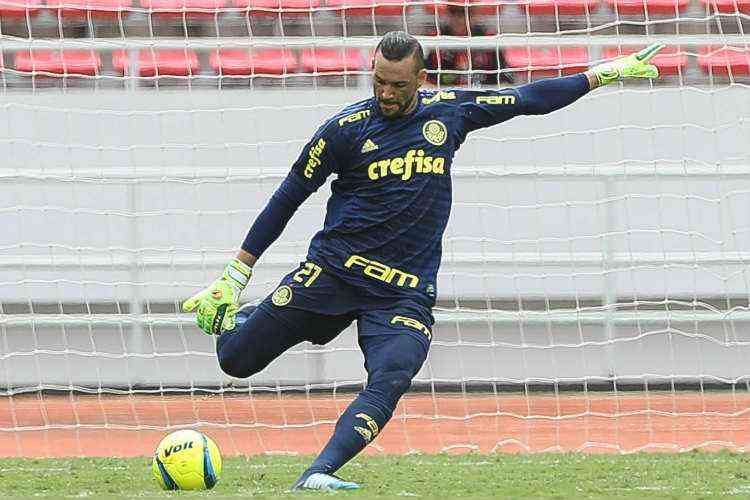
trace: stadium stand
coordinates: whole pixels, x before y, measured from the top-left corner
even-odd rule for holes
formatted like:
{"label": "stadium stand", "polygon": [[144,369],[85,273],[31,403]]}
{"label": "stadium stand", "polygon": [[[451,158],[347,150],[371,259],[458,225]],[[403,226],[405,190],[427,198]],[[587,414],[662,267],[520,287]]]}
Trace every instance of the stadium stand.
{"label": "stadium stand", "polygon": [[[185,76],[196,75],[201,71],[197,53],[192,50],[147,50],[139,50],[137,64],[137,74],[142,77],[167,76]],[[112,65],[119,74],[128,75],[131,67],[131,55],[124,50],[113,51],[112,58]]]}
{"label": "stadium stand", "polygon": [[518,7],[530,15],[583,15],[597,11],[599,7],[599,0],[529,0],[518,4]]}
{"label": "stadium stand", "polygon": [[750,13],[750,0],[700,0],[701,4],[703,4],[708,12],[730,13]]}
{"label": "stadium stand", "polygon": [[518,71],[521,77],[525,71],[532,78],[556,76],[571,74],[583,71],[588,68],[589,58],[587,47],[546,47],[542,48],[522,47],[510,47],[504,50],[507,66]]}
{"label": "stadium stand", "polygon": [[17,71],[28,73],[40,72],[71,76],[94,76],[98,74],[102,64],[101,56],[98,52],[91,50],[66,50],[62,51],[41,49],[15,52],[14,66]]}
{"label": "stadium stand", "polygon": [[[429,71],[428,82],[437,85],[445,86],[482,85],[498,84],[498,80],[512,84],[509,74],[501,71],[506,65],[503,52],[495,49],[466,48],[456,49],[444,49],[437,47],[426,52],[426,64]],[[433,4],[429,9],[438,16],[437,28],[428,34],[438,36],[481,36],[491,34],[490,29],[479,23],[472,23],[471,20],[486,15],[489,10],[473,11],[473,7],[465,8],[458,5],[451,5],[437,10]],[[485,9],[500,9],[502,4],[493,1],[488,5],[475,7]]]}
{"label": "stadium stand", "polygon": [[671,15],[673,16],[686,11],[688,4],[688,0],[606,0],[612,10],[620,14],[630,15],[635,14],[662,15]]}
{"label": "stadium stand", "polygon": [[728,47],[724,48],[708,46],[709,47],[701,47],[699,51],[698,62],[699,67],[706,73],[714,75],[746,75],[750,74],[750,49],[737,47]]}
{"label": "stadium stand", "polygon": [[374,14],[376,16],[399,16],[403,14],[405,10],[410,11],[412,9],[406,5],[403,0],[326,0],[326,6],[334,9],[341,15],[360,17],[370,17]]}
{"label": "stadium stand", "polygon": [[133,6],[133,0],[46,0],[46,4],[49,9],[53,9],[53,15],[58,15],[63,18],[84,19],[89,17],[103,19],[116,19],[121,16],[128,16],[132,10]]}
{"label": "stadium stand", "polygon": [[[629,53],[663,34],[672,35],[671,47],[654,60],[665,76],[682,79],[683,83],[702,83],[729,78],[748,80],[748,44],[742,41],[750,26],[750,0],[427,0],[423,1],[387,0],[0,0],[4,60],[14,72],[5,71],[5,86],[29,86],[30,76],[41,76],[46,85],[54,85],[52,76],[75,77],[76,85],[84,85],[81,76],[103,76],[85,84],[92,86],[117,86],[121,76],[171,77],[175,84],[214,86],[225,76],[242,86],[258,77],[266,77],[268,85],[308,85],[312,82],[344,84],[331,79],[331,73],[346,73],[347,78],[366,72],[371,62],[367,44],[359,36],[377,36],[388,30],[401,28],[427,38],[425,46],[431,85],[496,86],[580,71],[592,62]],[[302,37],[344,37],[337,43],[305,41]],[[651,84],[670,85],[670,77]],[[470,43],[463,47],[460,40],[465,37]]]}
{"label": "stadium stand", "polygon": [[3,19],[26,18],[27,15],[34,16],[38,14],[43,7],[44,3],[44,0],[2,0],[0,3],[0,15]]}
{"label": "stadium stand", "polygon": [[211,53],[210,60],[210,65],[217,75],[255,76],[270,75],[282,75],[296,72],[299,67],[298,59],[295,53],[288,49],[266,49],[250,51],[241,49],[221,49]]}
{"label": "stadium stand", "polygon": [[301,66],[304,72],[309,73],[335,73],[359,71],[365,70],[367,66],[367,62],[361,52],[355,49],[329,49],[316,48],[312,49],[304,49],[301,55]]}
{"label": "stadium stand", "polygon": [[501,0],[470,0],[463,2],[460,1],[448,3],[439,0],[434,2],[433,1],[427,2],[423,5],[423,10],[429,14],[437,14],[438,16],[448,14],[450,10],[457,8],[466,10],[471,18],[478,16],[497,16],[508,2]]}
{"label": "stadium stand", "polygon": [[282,14],[285,18],[308,17],[312,11],[319,9],[322,5],[322,0],[231,0],[231,5],[236,8],[249,12],[250,16],[273,17]]}
{"label": "stadium stand", "polygon": [[219,13],[225,6],[225,0],[140,0],[141,6],[149,11],[151,15],[157,16],[176,17],[180,18],[184,15],[191,17],[211,17]]}

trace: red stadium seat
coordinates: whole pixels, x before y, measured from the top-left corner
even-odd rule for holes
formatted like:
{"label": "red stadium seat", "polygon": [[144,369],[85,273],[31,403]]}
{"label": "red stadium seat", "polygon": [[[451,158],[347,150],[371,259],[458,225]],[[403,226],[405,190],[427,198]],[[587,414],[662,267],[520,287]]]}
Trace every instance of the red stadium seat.
{"label": "red stadium seat", "polygon": [[552,15],[556,14],[563,15],[584,15],[588,12],[591,13],[596,11],[599,6],[599,0],[524,0],[518,4],[519,8],[525,12],[532,15]]}
{"label": "red stadium seat", "polygon": [[703,47],[699,49],[698,63],[700,67],[705,73],[718,75],[750,75],[750,49],[746,48],[712,47]]}
{"label": "red stadium seat", "polygon": [[701,0],[701,4],[709,10],[709,12],[732,13],[750,13],[750,0]]}
{"label": "red stadium seat", "polygon": [[218,12],[226,6],[226,0],[140,0],[141,6],[146,9],[151,10],[153,15],[165,17],[172,17],[181,16],[185,13],[191,17],[212,17]]}
{"label": "red stadium seat", "polygon": [[102,18],[117,19],[120,15],[124,17],[128,15],[132,9],[133,0],[47,0],[47,5],[53,9],[59,10],[61,16],[72,18],[87,18],[88,14],[96,18]]}
{"label": "red stadium seat", "polygon": [[87,18],[89,13],[94,17],[104,19],[117,19],[120,15],[123,17],[127,16],[133,8],[133,0],[47,0],[47,6],[60,11],[60,15],[64,17],[79,18]]}
{"label": "red stadium seat", "polygon": [[408,4],[410,0],[327,0],[326,5],[337,10],[347,16],[354,16],[358,17],[365,16],[370,16],[374,14],[380,16],[389,16],[402,15],[405,10],[411,8]]}
{"label": "red stadium seat", "polygon": [[30,16],[37,15],[43,5],[44,0],[0,0],[0,18],[16,18]]}
{"label": "red stadium seat", "polygon": [[[687,54],[678,47],[664,47],[651,61],[659,70],[661,75],[674,75],[678,74],[686,69],[688,64],[688,59]],[[602,55],[603,59],[608,59],[631,54],[645,47],[629,47],[612,47],[604,49]]]}
{"label": "red stadium seat", "polygon": [[210,57],[210,65],[217,74],[224,75],[240,75],[245,76],[256,75],[281,75],[295,72],[299,65],[295,56],[290,49],[266,49],[249,51],[245,49],[221,49],[212,53]]}
{"label": "red stadium seat", "polygon": [[[144,49],[139,52],[138,63],[138,75],[143,77],[160,76],[186,76],[198,74],[201,70],[197,55],[194,51],[181,49],[167,50],[154,50]],[[121,74],[128,74],[131,64],[129,53],[124,50],[113,51],[112,58],[113,67]]]}
{"label": "red stadium seat", "polygon": [[247,10],[254,16],[278,16],[280,11],[284,17],[294,17],[309,16],[310,11],[317,9],[322,5],[322,0],[231,0],[231,5],[236,8]]}
{"label": "red stadium seat", "polygon": [[438,15],[444,15],[448,13],[448,6],[456,6],[464,8],[468,7],[469,16],[493,16],[502,11],[503,7],[509,1],[505,0],[427,0],[423,5],[423,10],[429,14],[435,14],[436,10]]}
{"label": "red stadium seat", "polygon": [[15,69],[22,72],[45,72],[69,76],[93,76],[98,74],[101,67],[101,57],[97,52],[90,50],[40,50],[30,50],[15,52],[14,63]]}
{"label": "red stadium seat", "polygon": [[365,58],[359,50],[355,49],[306,49],[302,52],[301,61],[301,66],[305,72],[314,72],[323,73],[353,71],[359,71],[365,69],[367,65]]}
{"label": "red stadium seat", "polygon": [[589,62],[588,52],[585,47],[548,47],[544,48],[511,47],[504,49],[505,59],[508,67],[517,70],[531,71],[532,76],[537,77],[556,76],[560,74],[571,74],[586,70]]}
{"label": "red stadium seat", "polygon": [[626,15],[647,13],[652,15],[655,14],[673,15],[677,12],[684,12],[688,5],[688,0],[607,0],[608,4],[615,12]]}

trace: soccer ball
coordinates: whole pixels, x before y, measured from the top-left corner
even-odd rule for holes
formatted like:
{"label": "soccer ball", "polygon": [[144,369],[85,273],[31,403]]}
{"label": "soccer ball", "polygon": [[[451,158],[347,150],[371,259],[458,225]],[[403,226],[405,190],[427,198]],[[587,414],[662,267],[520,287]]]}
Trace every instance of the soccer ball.
{"label": "soccer ball", "polygon": [[157,481],[164,490],[194,490],[211,489],[217,482],[221,473],[222,461],[218,447],[209,437],[202,433],[194,430],[180,430],[169,434],[161,440],[156,450],[152,464],[152,472]]}

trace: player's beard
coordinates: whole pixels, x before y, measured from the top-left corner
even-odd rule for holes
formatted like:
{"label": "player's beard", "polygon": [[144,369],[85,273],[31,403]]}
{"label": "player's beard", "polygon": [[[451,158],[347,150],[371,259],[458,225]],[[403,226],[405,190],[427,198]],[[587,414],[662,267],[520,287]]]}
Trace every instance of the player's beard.
{"label": "player's beard", "polygon": [[[406,99],[402,102],[393,101],[389,101],[385,102],[378,99],[378,105],[380,106],[380,110],[383,115],[389,118],[396,118],[405,115],[407,111],[410,107],[416,95],[410,97]],[[382,106],[385,104],[397,105],[397,107],[385,108]]]}

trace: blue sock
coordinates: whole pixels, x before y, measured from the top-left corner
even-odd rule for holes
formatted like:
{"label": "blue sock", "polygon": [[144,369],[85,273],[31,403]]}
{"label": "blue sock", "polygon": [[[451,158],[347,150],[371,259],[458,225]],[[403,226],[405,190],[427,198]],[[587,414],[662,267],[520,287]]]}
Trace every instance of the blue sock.
{"label": "blue sock", "polygon": [[321,453],[303,475],[303,477],[318,472],[332,474],[340,468],[363,449],[379,434],[390,419],[393,409],[386,415],[375,404],[368,402],[370,398],[368,392],[363,392],[352,402],[337,422],[333,435]]}

